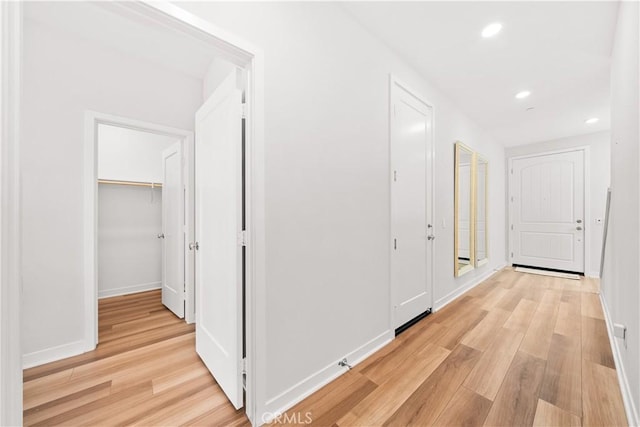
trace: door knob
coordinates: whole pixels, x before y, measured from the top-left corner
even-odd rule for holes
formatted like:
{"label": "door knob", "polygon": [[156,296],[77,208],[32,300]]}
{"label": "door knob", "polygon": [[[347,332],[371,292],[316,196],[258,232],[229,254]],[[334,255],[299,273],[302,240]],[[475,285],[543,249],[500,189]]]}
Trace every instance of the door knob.
{"label": "door knob", "polygon": [[189,243],[189,250],[199,250],[199,243],[197,242],[192,242],[194,243]]}
{"label": "door knob", "polygon": [[576,229],[577,230],[579,231],[583,229],[582,228],[581,226],[577,226]]}
{"label": "door knob", "polygon": [[582,221],[583,220],[579,219],[576,221],[578,224],[582,223]]}
{"label": "door knob", "polygon": [[157,236],[158,239],[164,239],[165,237],[164,233],[159,233]]}
{"label": "door knob", "polygon": [[435,235],[428,235],[427,238],[429,240],[435,240],[436,236],[435,238]]}

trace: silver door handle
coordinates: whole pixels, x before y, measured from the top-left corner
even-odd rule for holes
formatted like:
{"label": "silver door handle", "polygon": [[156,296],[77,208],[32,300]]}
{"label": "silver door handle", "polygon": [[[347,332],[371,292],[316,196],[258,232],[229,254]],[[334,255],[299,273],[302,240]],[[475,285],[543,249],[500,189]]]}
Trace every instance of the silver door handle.
{"label": "silver door handle", "polygon": [[576,229],[577,230],[579,231],[583,229],[582,228],[581,226],[577,226]]}
{"label": "silver door handle", "polygon": [[159,233],[157,236],[158,239],[164,239],[165,237],[164,233]]}
{"label": "silver door handle", "polygon": [[436,236],[434,235],[428,235],[427,238],[429,240],[435,240]]}
{"label": "silver door handle", "polygon": [[197,242],[191,242],[193,243],[189,243],[188,248],[189,246],[189,250],[199,250],[199,243]]}

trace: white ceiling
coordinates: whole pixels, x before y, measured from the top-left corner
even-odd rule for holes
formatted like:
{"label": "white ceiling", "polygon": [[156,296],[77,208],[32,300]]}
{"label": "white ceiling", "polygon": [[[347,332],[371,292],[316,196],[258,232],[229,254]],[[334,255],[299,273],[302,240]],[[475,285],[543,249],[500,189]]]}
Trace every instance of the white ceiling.
{"label": "white ceiling", "polygon": [[[459,108],[506,147],[609,129],[609,79],[610,59],[618,7],[618,2],[577,2],[350,2],[341,4],[354,18],[407,61],[453,101]],[[503,30],[494,38],[484,39],[479,35],[486,25],[495,21],[503,23]],[[531,90],[531,96],[524,100],[516,100],[513,95],[522,90]],[[586,125],[584,121],[593,116],[601,118],[596,125]],[[530,111],[524,111],[529,107],[536,107]]]}
{"label": "white ceiling", "polygon": [[[456,105],[500,142],[510,146],[609,129],[609,66],[618,5],[614,2],[576,2],[345,2],[340,5],[366,28],[393,49],[447,95]],[[202,80],[214,56],[206,43],[179,32],[172,33],[133,12],[126,21],[113,11],[115,3],[63,2],[25,2],[26,18],[88,40],[97,41],[107,46]],[[503,24],[502,32],[490,39],[484,39],[479,35],[484,26],[497,20]],[[526,88],[533,94],[525,100],[514,100],[515,93]],[[593,116],[601,118],[597,124],[588,126],[583,121]],[[524,111],[533,105],[534,111]]]}
{"label": "white ceiling", "polygon": [[[212,47],[205,42],[178,31],[172,31],[137,13],[123,10],[117,3],[72,1],[74,2],[24,2],[25,18],[85,40],[99,43],[110,48],[176,71],[198,79],[203,79],[209,65],[214,58]],[[128,19],[121,19],[124,12]],[[118,10],[120,14],[114,12]]]}

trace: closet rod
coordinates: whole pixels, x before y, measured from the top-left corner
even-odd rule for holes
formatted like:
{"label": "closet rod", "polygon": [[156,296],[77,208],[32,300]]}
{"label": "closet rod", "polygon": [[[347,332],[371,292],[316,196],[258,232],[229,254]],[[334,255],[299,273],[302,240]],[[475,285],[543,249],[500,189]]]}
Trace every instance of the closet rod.
{"label": "closet rod", "polygon": [[144,187],[161,188],[163,184],[159,183],[145,182],[129,181],[111,180],[99,179],[98,182],[100,184],[109,184],[120,185],[139,186]]}

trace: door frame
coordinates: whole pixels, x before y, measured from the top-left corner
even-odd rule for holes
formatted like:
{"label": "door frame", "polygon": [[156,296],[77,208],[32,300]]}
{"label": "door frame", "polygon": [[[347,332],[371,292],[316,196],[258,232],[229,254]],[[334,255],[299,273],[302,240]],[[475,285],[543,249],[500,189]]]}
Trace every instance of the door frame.
{"label": "door frame", "polygon": [[1,201],[0,220],[0,425],[22,425],[23,417],[22,409],[23,405],[21,318],[21,231],[20,140],[21,88],[23,7],[20,2],[0,2],[0,161],[0,197]]}
{"label": "door frame", "polygon": [[[207,43],[215,54],[246,70],[248,74],[246,134],[246,208],[247,216],[246,303],[246,415],[254,425],[258,423],[266,409],[267,394],[266,383],[266,357],[254,357],[266,353],[266,285],[264,167],[265,150],[264,143],[264,53],[261,49],[193,14],[167,1],[138,0],[113,4],[101,4],[123,15],[136,14],[164,26],[170,31],[180,31]],[[20,318],[22,310],[20,268],[20,178],[19,148],[22,38],[23,13],[21,3],[0,2],[2,24],[0,52],[2,60],[2,86],[1,144],[2,204],[13,208],[1,210],[0,246],[2,255],[0,290],[2,298],[2,325],[0,329],[0,362],[2,381],[0,392],[1,424],[17,425],[22,423],[22,360]]]}
{"label": "door frame", "polygon": [[[428,215],[425,221],[428,225],[430,215],[434,237],[436,232],[435,219],[435,169],[435,118],[436,114],[434,105],[416,91],[402,81],[395,74],[389,73],[389,111],[388,146],[389,206],[388,210],[389,216],[388,254],[389,270],[389,311],[388,315],[389,327],[391,331],[395,330],[395,303],[396,293],[393,285],[392,274],[393,239],[392,228],[393,221],[392,212],[392,194],[393,190],[392,161],[393,128],[394,116],[394,101],[398,95],[398,90],[406,92],[431,109],[431,117],[432,123],[430,135],[432,143],[430,150],[426,150],[427,155],[426,168],[426,175],[431,182],[430,189],[431,201],[428,194],[424,194],[428,208],[424,212]],[[427,277],[429,281],[428,287],[430,292],[430,305],[433,310],[434,298],[435,262],[436,240],[427,240],[425,235],[425,241],[427,245],[427,258],[425,262],[427,266]]]}
{"label": "door frame", "polygon": [[[98,191],[98,125],[107,125],[175,138],[180,141],[183,156],[187,161],[182,166],[182,175],[187,195],[183,209],[186,227],[185,231],[188,239],[192,241],[194,233],[193,214],[193,180],[192,176],[194,151],[194,132],[123,117],[87,110],[85,114],[84,173],[84,209],[83,213],[84,223],[84,253],[85,313],[85,351],[92,351],[98,343]],[[185,247],[184,267],[185,273],[185,321],[192,324],[195,320],[195,295],[193,275],[193,254],[189,254]]]}
{"label": "door frame", "polygon": [[584,239],[584,275],[590,277],[598,277],[599,274],[590,270],[591,256],[591,228],[594,226],[591,223],[590,178],[591,174],[590,169],[590,146],[577,146],[557,150],[537,152],[523,155],[513,156],[508,158],[507,180],[508,188],[507,200],[508,222],[506,225],[508,240],[507,257],[509,264],[512,264],[512,258],[511,254],[514,247],[514,234],[511,226],[514,220],[513,216],[512,201],[513,190],[515,185],[513,171],[513,161],[516,160],[558,154],[573,152],[582,152],[583,156],[584,180],[584,193],[583,197],[584,203],[584,222],[585,226]]}

